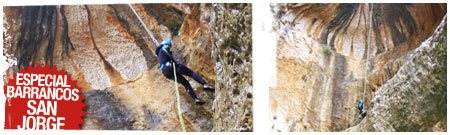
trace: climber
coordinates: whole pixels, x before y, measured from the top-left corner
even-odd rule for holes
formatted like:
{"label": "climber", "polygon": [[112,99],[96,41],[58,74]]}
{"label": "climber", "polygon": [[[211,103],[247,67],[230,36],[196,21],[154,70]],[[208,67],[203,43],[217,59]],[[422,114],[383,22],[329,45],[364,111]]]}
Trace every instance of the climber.
{"label": "climber", "polygon": [[363,104],[363,100],[361,99],[360,98],[358,106],[359,112],[360,115],[364,118],[366,115],[367,114],[365,110],[364,109]]}
{"label": "climber", "polygon": [[172,62],[174,62],[175,63],[177,79],[178,83],[181,83],[186,89],[189,94],[194,100],[197,105],[201,105],[205,104],[205,102],[198,98],[195,93],[189,82],[181,75],[185,75],[189,76],[199,83],[203,85],[203,89],[209,91],[214,91],[214,88],[212,87],[203,80],[199,75],[195,73],[187,67],[181,64],[178,64],[174,58],[170,49],[172,45],[170,41],[166,40],[165,40],[160,43],[162,44],[156,48],[155,52],[157,56],[157,59],[161,65],[160,68],[165,77],[169,79],[174,79],[174,74]]}

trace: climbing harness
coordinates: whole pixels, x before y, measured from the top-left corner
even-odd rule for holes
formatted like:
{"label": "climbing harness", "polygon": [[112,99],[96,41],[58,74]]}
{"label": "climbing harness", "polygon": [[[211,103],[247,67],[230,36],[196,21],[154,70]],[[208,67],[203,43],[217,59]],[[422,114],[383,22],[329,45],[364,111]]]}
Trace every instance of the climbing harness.
{"label": "climbing harness", "polygon": [[367,49],[367,56],[364,69],[365,70],[364,79],[363,97],[364,98],[362,98],[364,102],[365,100],[365,94],[367,82],[367,73],[370,53],[371,36],[372,21],[373,13],[373,3],[372,5],[371,3],[372,7],[369,6],[370,10],[369,17],[370,15],[369,26],[369,34],[368,38],[369,38]]}
{"label": "climbing harness", "polygon": [[[186,131],[184,123],[184,120],[182,116],[181,110],[180,99],[178,88],[177,81],[175,63],[173,62],[172,61],[174,74],[176,92],[177,104],[177,111],[181,127],[183,132],[187,132]],[[128,5],[138,19],[145,29],[148,34],[152,39],[155,45],[158,46],[158,42],[148,29],[145,24],[134,9],[131,5],[132,4],[128,4]]]}

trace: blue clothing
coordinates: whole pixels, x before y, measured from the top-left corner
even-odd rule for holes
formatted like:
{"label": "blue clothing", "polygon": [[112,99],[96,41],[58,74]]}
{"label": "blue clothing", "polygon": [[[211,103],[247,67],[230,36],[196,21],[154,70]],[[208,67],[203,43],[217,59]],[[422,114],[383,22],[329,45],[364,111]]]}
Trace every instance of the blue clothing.
{"label": "blue clothing", "polygon": [[173,62],[171,61],[175,62],[175,60],[173,56],[171,50],[170,52],[170,48],[164,45],[162,45],[157,47],[155,52],[157,56],[157,59],[160,65],[162,66],[166,63],[169,62]]}
{"label": "blue clothing", "polygon": [[365,117],[367,114],[365,110],[364,109],[363,104],[361,101],[358,105],[359,113],[360,115],[361,113],[362,117]]}
{"label": "blue clothing", "polygon": [[[176,69],[177,82],[182,84],[186,89],[189,94],[192,98],[197,99],[197,97],[195,93],[188,80],[181,75],[185,75],[191,77],[198,82],[203,85],[207,84],[199,75],[195,73],[187,67],[181,64],[177,64],[171,52],[169,47],[164,45],[161,45],[156,48],[155,52],[157,55],[157,59],[160,64],[160,68],[165,77],[169,79],[174,80],[174,74],[173,67],[174,65]],[[175,65],[172,64],[173,61]]]}

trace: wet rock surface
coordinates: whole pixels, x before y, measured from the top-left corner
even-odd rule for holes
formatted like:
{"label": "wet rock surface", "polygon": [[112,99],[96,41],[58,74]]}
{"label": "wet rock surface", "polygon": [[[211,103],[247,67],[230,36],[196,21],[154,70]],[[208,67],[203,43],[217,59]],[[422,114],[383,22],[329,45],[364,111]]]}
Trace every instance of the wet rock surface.
{"label": "wet rock surface", "polygon": [[[446,13],[446,4],[309,4],[272,4],[272,9],[274,17],[273,29],[277,36],[277,67],[276,86],[270,88],[271,125],[273,131],[343,131],[361,122],[362,118],[358,113],[357,104],[359,99],[364,99],[366,109],[371,110],[373,106],[370,102],[380,88],[399,72],[400,68],[404,66],[409,57],[408,53],[420,46],[422,42],[433,34]],[[364,91],[364,81],[366,77],[368,81],[367,86]],[[443,122],[433,127],[442,127]],[[439,117],[438,122],[447,118]],[[373,6],[372,16],[369,12]],[[429,55],[435,59],[439,57]],[[367,70],[367,77],[364,76]]]}
{"label": "wet rock surface", "polygon": [[[156,47],[149,36],[128,5],[112,4],[108,5],[80,5],[21,7],[5,7],[4,28],[4,41],[5,55],[13,66],[6,71],[11,78],[11,73],[28,64],[34,65],[47,63],[56,65],[59,69],[63,68],[78,81],[77,85],[93,100],[87,98],[88,106],[88,115],[84,120],[88,121],[81,129],[119,129],[181,131],[177,113],[174,82],[164,77],[159,68],[154,51]],[[214,52],[212,38],[218,39],[220,35],[212,35],[211,28],[219,28],[220,23],[211,23],[211,14],[234,14],[226,16],[233,18],[235,14],[246,14],[246,28],[241,28],[248,34],[244,37],[249,42],[241,42],[244,49],[239,52],[246,55],[235,59],[246,62],[245,68],[239,67],[239,74],[234,74],[235,80],[244,79],[242,82],[235,81],[232,87],[239,87],[245,95],[251,95],[251,18],[249,5],[245,5],[245,10],[241,7],[214,8],[213,4],[131,4],[158,41],[171,40],[173,44],[172,51],[177,62],[185,65],[201,76],[210,84],[217,87],[215,91],[227,91],[222,87],[216,84],[217,80],[224,80],[233,76],[232,72],[221,73],[218,77],[215,64],[221,62],[214,59],[222,50],[228,52],[227,48],[216,48]],[[206,104],[202,106],[196,105],[183,86],[178,84],[181,95],[181,108],[187,131],[212,131],[214,126],[223,121],[216,121],[214,117],[216,110],[230,110],[245,114],[247,121],[251,116],[251,102],[244,100],[240,102],[235,98],[233,106],[245,107],[241,110],[226,108],[232,106],[218,106],[215,102],[229,102],[227,98],[219,98],[215,92],[203,91],[201,84],[186,76],[197,94]],[[229,126],[221,128],[227,131],[242,131],[234,127]],[[242,32],[240,31],[221,31],[221,34],[236,35],[228,32]],[[102,104],[105,104],[104,110],[94,110]],[[223,64],[223,69],[231,69],[230,65]],[[252,126],[250,121],[246,127],[247,132]],[[233,12],[229,12],[228,8],[233,8]],[[225,47],[232,44],[220,44]],[[245,65],[238,62],[236,65]]]}

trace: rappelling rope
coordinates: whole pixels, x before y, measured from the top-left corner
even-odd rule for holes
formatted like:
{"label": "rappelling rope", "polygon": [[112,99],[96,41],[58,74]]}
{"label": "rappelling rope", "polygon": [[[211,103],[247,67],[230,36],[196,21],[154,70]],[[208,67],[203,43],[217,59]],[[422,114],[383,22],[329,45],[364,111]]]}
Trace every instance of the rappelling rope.
{"label": "rappelling rope", "polygon": [[371,36],[371,28],[373,27],[371,27],[373,12],[372,14],[373,7],[373,3],[371,8],[369,5],[370,10],[369,17],[370,15],[369,26],[369,34],[368,39],[369,37],[368,46],[367,53],[367,57],[365,65],[366,65],[364,69],[365,69],[364,81],[363,96],[363,103],[365,100],[365,94],[367,82],[367,73],[370,53]]}
{"label": "rappelling rope", "polygon": [[146,26],[145,24],[134,9],[131,5],[132,4],[128,4],[128,5],[132,10],[133,12],[140,22],[144,27],[144,28],[148,34],[149,34],[153,41],[156,47],[157,45],[158,47],[158,43],[154,36],[153,36],[149,30]]}
{"label": "rappelling rope", "polygon": [[175,62],[172,62],[172,63],[174,74],[175,83],[176,93],[177,102],[178,114],[180,121],[180,122],[183,132],[187,132],[186,131],[183,118],[182,117],[180,103],[180,98],[178,88],[177,82],[176,67]]}
{"label": "rappelling rope", "polygon": [[[173,69],[174,73],[175,85],[176,90],[177,106],[177,111],[181,127],[183,132],[187,132],[186,131],[184,123],[184,119],[182,117],[180,101],[180,98],[178,89],[176,73],[176,66],[174,62],[172,62]],[[155,45],[158,46],[158,43],[154,36],[151,33],[137,13],[131,5],[132,4],[128,4],[130,8],[131,8],[133,12],[140,22],[144,27],[146,31],[150,36],[152,39]]]}

